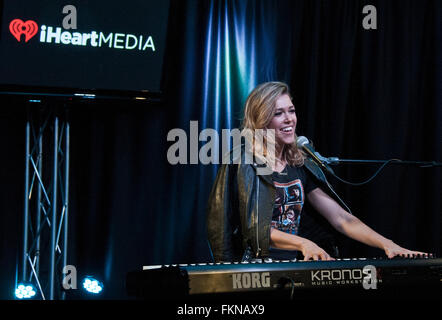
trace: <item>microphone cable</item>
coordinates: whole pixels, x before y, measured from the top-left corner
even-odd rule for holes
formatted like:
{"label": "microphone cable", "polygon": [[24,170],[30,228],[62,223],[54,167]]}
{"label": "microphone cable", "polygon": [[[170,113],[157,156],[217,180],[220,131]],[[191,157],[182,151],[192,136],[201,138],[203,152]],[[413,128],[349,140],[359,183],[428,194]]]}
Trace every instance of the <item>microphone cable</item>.
{"label": "microphone cable", "polygon": [[[328,187],[340,202],[346,209],[349,213],[353,215],[352,211],[351,210],[347,205],[339,196],[335,191],[331,184],[329,182],[327,178],[322,169],[318,166],[319,171],[321,172],[323,181],[327,184]],[[335,176],[334,174],[333,172],[333,176]],[[331,174],[331,171],[327,171],[330,172]]]}
{"label": "microphone cable", "polygon": [[377,170],[371,177],[364,181],[360,182],[351,182],[343,179],[338,176],[332,171],[328,171],[330,174],[338,180],[346,184],[354,186],[361,186],[368,183],[374,179],[380,172],[381,170],[385,168],[385,166],[391,163],[396,162],[401,162],[401,160],[397,159],[389,159],[391,160],[386,160]]}

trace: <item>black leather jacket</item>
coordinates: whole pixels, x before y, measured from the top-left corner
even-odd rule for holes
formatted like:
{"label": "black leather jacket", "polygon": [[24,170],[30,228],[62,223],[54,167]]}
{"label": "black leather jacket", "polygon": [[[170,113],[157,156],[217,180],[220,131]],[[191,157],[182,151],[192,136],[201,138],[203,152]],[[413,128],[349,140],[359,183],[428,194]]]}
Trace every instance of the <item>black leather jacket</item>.
{"label": "black leather jacket", "polygon": [[[223,164],[219,170],[208,201],[207,228],[208,238],[214,261],[241,261],[250,258],[265,258],[269,253],[270,233],[271,221],[276,190],[271,175],[257,175],[256,170],[259,165],[255,164]],[[308,157],[303,164],[320,182],[324,182],[325,178],[321,169]],[[327,192],[329,185],[324,183],[321,188]]]}

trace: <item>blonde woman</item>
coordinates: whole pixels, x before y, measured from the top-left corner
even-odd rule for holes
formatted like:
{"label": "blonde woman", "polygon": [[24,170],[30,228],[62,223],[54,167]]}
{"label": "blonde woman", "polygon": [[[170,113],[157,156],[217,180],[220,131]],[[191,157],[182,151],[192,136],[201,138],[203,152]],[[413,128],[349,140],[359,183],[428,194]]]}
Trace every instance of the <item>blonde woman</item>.
{"label": "blonde woman", "polygon": [[[316,164],[308,158],[297,148],[296,141],[297,137],[295,132],[297,123],[296,111],[287,85],[280,82],[267,82],[258,86],[249,94],[245,106],[243,124],[243,129],[252,132],[261,132],[262,137],[249,143],[249,150],[244,146],[240,161],[221,165],[208,201],[208,237],[214,261],[242,261],[257,258],[292,259],[299,258],[300,252],[304,260],[330,260],[334,259],[329,253],[309,239],[299,236],[298,232],[302,219],[305,201],[309,201],[314,209],[318,211],[335,229],[347,236],[368,245],[382,249],[388,257],[424,254],[424,253],[405,249],[379,234],[342,208],[335,200],[326,193],[328,187],[317,179],[320,175]],[[261,161],[261,165],[245,161],[245,154],[249,151]],[[269,175],[258,174],[257,170],[262,164],[272,167],[272,171]]]}

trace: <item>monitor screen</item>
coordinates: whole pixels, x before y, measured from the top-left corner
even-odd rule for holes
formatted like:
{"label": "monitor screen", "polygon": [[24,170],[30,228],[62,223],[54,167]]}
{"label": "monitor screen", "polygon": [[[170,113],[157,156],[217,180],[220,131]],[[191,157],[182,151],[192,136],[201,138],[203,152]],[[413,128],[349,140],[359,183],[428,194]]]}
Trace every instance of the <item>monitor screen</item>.
{"label": "monitor screen", "polygon": [[9,85],[24,87],[44,87],[73,89],[160,92],[163,59],[165,48],[169,5],[169,1],[145,0],[71,0],[67,1],[57,0],[3,0],[0,40],[0,83],[2,87]]}

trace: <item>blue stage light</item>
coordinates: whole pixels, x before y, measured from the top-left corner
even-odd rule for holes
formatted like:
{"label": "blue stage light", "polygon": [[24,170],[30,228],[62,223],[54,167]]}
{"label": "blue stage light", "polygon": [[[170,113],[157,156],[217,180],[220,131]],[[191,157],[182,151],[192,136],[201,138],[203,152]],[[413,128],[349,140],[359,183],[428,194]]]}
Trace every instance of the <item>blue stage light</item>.
{"label": "blue stage light", "polygon": [[36,294],[36,290],[35,287],[31,284],[21,283],[19,284],[18,284],[15,291],[15,295],[17,299],[29,299],[33,298]]}
{"label": "blue stage light", "polygon": [[96,279],[92,277],[86,277],[83,281],[83,287],[87,292],[95,294],[99,294],[103,289],[103,284],[99,281]]}

